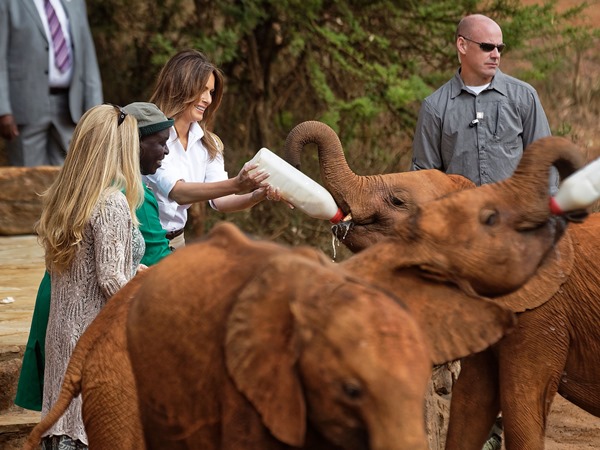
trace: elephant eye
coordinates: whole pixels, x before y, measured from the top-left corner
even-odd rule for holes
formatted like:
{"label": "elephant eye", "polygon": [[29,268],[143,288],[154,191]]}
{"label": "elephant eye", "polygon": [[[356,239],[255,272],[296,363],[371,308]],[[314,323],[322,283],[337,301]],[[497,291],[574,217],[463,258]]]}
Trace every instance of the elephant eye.
{"label": "elephant eye", "polygon": [[393,196],[391,199],[391,201],[392,205],[401,207],[405,206],[406,202],[401,199],[397,197]]}
{"label": "elephant eye", "polygon": [[546,223],[545,221],[540,222],[536,222],[528,221],[524,220],[515,226],[515,229],[519,232],[527,232],[534,231],[543,227],[547,224]]}
{"label": "elephant eye", "polygon": [[362,395],[362,388],[359,382],[355,380],[350,380],[342,383],[342,387],[343,391],[349,398],[354,399],[359,399]]}
{"label": "elephant eye", "polygon": [[480,222],[484,225],[489,226],[493,226],[497,224],[499,220],[500,216],[497,210],[489,209],[485,209],[480,212]]}

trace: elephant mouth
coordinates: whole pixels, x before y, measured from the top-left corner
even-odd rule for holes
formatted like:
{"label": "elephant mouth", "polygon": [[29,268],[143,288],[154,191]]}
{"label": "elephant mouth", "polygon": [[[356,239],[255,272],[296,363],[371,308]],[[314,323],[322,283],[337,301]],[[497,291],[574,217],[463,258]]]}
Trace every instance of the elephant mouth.
{"label": "elephant mouth", "polygon": [[358,252],[374,244],[389,235],[388,226],[383,222],[375,217],[367,218],[356,221],[350,212],[344,219],[331,227],[331,231],[333,235],[334,240],[341,242],[350,250],[354,253]]}
{"label": "elephant mouth", "polygon": [[551,221],[553,225],[554,229],[554,241],[555,243],[559,241],[566,231],[569,220],[567,218],[561,217],[553,217]]}
{"label": "elephant mouth", "polygon": [[354,226],[354,221],[353,223],[351,214],[348,214],[344,219],[331,227],[332,233],[337,240],[342,241],[346,239],[348,234]]}

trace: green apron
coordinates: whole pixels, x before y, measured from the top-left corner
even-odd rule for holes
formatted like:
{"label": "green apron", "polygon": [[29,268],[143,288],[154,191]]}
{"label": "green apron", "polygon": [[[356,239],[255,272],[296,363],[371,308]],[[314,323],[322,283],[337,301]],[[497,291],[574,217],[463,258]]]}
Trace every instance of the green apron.
{"label": "green apron", "polygon": [[51,280],[48,272],[46,271],[41,281],[37,294],[28,341],[27,343],[18,384],[17,394],[15,400],[15,404],[24,408],[32,410],[41,411],[42,407],[43,386],[45,361],[45,339],[49,313],[51,294]]}

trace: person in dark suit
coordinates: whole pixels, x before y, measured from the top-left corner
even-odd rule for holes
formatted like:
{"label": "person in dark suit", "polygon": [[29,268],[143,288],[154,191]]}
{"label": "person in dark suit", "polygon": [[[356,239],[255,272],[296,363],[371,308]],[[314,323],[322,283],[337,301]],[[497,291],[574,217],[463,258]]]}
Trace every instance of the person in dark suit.
{"label": "person in dark suit", "polygon": [[102,85],[93,41],[88,21],[85,0],[0,0],[0,136],[6,140],[9,165],[17,166],[62,165],[75,125],[86,110],[103,102]]}

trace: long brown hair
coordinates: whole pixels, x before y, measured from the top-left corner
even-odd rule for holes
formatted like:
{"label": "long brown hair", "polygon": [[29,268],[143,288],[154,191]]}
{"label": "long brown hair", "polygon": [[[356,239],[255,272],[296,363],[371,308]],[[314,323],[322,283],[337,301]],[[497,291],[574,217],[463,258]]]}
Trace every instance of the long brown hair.
{"label": "long brown hair", "polygon": [[160,71],[155,88],[150,100],[169,117],[174,118],[180,114],[197,101],[199,93],[203,91],[211,74],[215,76],[215,84],[212,102],[206,110],[203,118],[199,125],[203,128],[205,135],[202,140],[212,159],[223,150],[216,144],[221,141],[211,132],[215,114],[220,106],[222,100],[224,87],[224,77],[221,71],[201,52],[193,49],[187,49],[179,52],[172,57]]}

